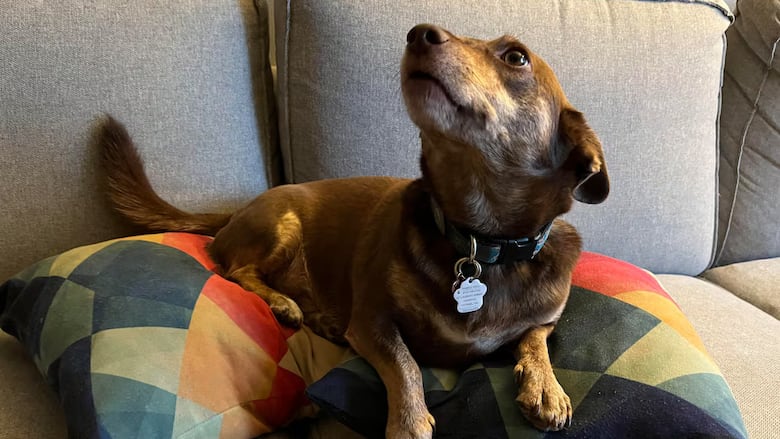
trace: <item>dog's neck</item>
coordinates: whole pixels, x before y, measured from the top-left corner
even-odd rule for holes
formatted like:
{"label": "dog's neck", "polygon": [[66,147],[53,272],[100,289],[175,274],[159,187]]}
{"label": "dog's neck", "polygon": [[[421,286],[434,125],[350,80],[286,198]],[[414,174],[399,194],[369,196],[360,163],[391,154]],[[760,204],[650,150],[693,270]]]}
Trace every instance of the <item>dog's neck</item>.
{"label": "dog's neck", "polygon": [[546,243],[553,223],[549,221],[535,236],[520,237],[513,239],[495,239],[477,235],[469,230],[461,230],[446,219],[443,212],[433,196],[431,196],[430,204],[435,223],[441,234],[447,238],[461,256],[472,258],[481,263],[492,264],[509,265],[519,262],[533,259]]}
{"label": "dog's neck", "polygon": [[423,147],[421,162],[423,180],[441,209],[446,220],[458,228],[480,236],[498,239],[515,239],[535,236],[561,212],[551,212],[546,210],[550,203],[547,197],[555,196],[555,190],[550,190],[550,185],[542,181],[543,177],[531,175],[531,171],[516,162],[502,161],[500,157],[487,157],[475,147],[438,135],[433,135],[422,132],[421,136]]}

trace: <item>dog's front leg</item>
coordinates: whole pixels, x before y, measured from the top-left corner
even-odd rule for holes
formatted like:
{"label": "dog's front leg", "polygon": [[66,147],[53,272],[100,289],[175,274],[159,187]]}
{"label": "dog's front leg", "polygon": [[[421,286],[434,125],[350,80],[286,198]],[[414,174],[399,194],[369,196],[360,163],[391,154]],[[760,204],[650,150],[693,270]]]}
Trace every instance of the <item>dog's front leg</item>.
{"label": "dog's front leg", "polygon": [[386,428],[386,437],[390,439],[412,438],[416,439],[432,438],[435,421],[428,411],[425,403],[420,369],[404,343],[397,327],[393,322],[385,319],[380,321],[357,321],[352,320],[346,333],[346,337],[353,349],[375,368],[386,388],[388,401],[388,420]]}
{"label": "dog's front leg", "polygon": [[516,401],[525,417],[537,428],[541,430],[559,430],[571,422],[572,410],[570,399],[558,382],[553,372],[547,347],[547,338],[554,328],[554,324],[530,328],[522,337],[516,352],[517,363],[514,369],[515,378],[519,388],[518,395]]}

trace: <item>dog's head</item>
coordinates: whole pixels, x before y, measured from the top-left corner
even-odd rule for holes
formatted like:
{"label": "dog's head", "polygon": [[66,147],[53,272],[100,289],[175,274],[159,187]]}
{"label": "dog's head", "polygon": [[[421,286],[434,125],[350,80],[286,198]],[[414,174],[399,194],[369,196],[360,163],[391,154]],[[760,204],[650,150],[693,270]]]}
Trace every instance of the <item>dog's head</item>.
{"label": "dog's head", "polygon": [[588,203],[600,203],[608,196],[609,181],[601,143],[580,112],[569,103],[553,71],[543,60],[515,38],[508,36],[489,41],[456,36],[436,26],[418,24],[409,33],[401,70],[403,96],[412,121],[420,128],[424,143],[423,156],[429,167],[442,165],[434,162],[449,162],[450,166],[463,166],[463,161],[453,160],[454,155],[472,162],[481,162],[496,175],[513,176],[529,192],[543,180],[566,194],[560,206],[556,210],[565,211],[570,208],[571,198]]}

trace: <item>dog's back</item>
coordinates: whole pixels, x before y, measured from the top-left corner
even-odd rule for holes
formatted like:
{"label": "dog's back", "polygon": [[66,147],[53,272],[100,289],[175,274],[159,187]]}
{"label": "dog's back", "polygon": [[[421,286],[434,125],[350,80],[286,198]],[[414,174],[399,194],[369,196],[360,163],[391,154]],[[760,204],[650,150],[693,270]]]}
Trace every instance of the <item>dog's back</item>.
{"label": "dog's back", "polygon": [[123,125],[109,116],[99,132],[100,159],[107,181],[107,193],[114,208],[134,224],[150,232],[173,231],[205,234],[216,236],[208,250],[216,264],[218,273],[260,296],[268,302],[277,318],[283,323],[297,328],[304,320],[317,333],[333,341],[342,342],[351,311],[353,259],[367,257],[357,252],[358,242],[375,231],[369,230],[387,218],[376,218],[373,212],[390,198],[396,201],[412,180],[387,177],[363,177],[323,180],[300,184],[278,186],[261,194],[241,209],[227,214],[191,213],[180,210],[161,198],[155,191],[146,175],[143,162],[129,134]]}

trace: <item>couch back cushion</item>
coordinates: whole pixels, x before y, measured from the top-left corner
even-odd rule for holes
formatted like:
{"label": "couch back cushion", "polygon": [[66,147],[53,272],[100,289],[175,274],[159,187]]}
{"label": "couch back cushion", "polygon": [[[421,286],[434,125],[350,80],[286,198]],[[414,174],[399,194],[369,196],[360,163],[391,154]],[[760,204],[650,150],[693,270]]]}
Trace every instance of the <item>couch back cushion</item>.
{"label": "couch back cushion", "polygon": [[734,25],[727,31],[728,47],[723,88],[723,113],[721,117],[720,203],[719,249],[716,264],[721,265],[754,259],[780,256],[780,0],[739,0],[738,12]]}
{"label": "couch back cushion", "polygon": [[521,2],[505,0],[451,0],[447,2],[417,2],[409,0],[347,0],[336,2],[313,0],[275,0],[275,11],[281,140],[287,178],[295,183],[329,177],[373,174],[418,176],[419,143],[416,130],[407,118],[400,93],[399,62],[404,49],[406,31],[419,22],[437,23],[457,34],[491,39],[506,33],[515,34],[552,65],[572,103],[584,113],[604,144],[613,190],[607,201],[599,206],[577,206],[568,217],[582,232],[588,249],[611,255],[659,272],[700,273],[711,261],[715,242],[718,110],[724,47],[724,32],[730,22],[729,8],[718,0],[680,1],[596,1],[530,0]]}
{"label": "couch back cushion", "polygon": [[267,13],[264,1],[255,5],[252,0],[209,2],[191,0],[118,2],[103,0],[67,0],[58,2],[6,2],[0,10],[0,182],[0,279],[6,278],[31,262],[69,248],[129,233],[105,204],[90,134],[102,113],[110,113],[127,125],[145,159],[152,183],[164,197],[185,208],[200,210],[233,209],[270,185],[277,146],[270,71],[267,59]]}

